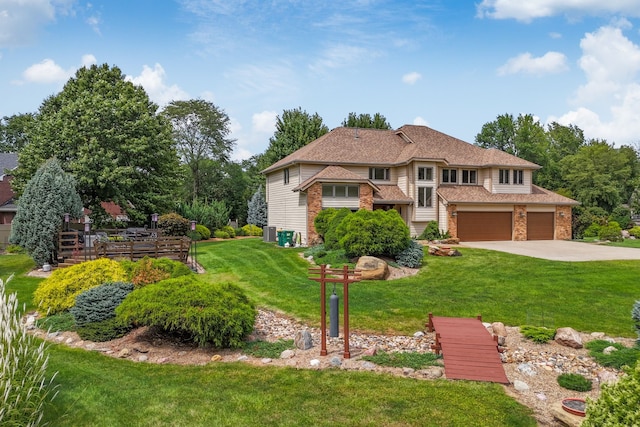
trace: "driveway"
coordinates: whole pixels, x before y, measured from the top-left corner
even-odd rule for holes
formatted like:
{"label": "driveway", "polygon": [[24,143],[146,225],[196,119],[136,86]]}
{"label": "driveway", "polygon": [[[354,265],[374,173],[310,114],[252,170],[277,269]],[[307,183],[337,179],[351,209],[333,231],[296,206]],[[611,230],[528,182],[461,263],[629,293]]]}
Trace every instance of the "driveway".
{"label": "driveway", "polygon": [[640,260],[640,249],[632,248],[625,248],[600,245],[589,243],[559,240],[547,241],[497,241],[475,242],[461,242],[460,245],[464,247],[476,248],[500,251],[515,254],[551,260],[562,261],[587,261],[610,260]]}

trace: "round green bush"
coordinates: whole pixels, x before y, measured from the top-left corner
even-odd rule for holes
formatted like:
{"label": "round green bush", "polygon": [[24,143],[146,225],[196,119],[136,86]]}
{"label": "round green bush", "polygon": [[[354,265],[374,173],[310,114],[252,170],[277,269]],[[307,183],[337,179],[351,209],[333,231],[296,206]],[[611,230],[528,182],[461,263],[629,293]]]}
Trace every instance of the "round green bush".
{"label": "round green bush", "polygon": [[237,233],[236,234],[236,235],[253,236],[263,236],[263,229],[255,225],[251,224],[247,224],[241,228],[243,234]]}
{"label": "round green bush", "polygon": [[402,266],[413,268],[419,268],[422,264],[424,256],[423,246],[419,243],[412,239],[409,243],[408,247],[396,256],[396,263]]}
{"label": "round green bush", "polygon": [[108,282],[83,292],[76,297],[75,304],[69,311],[73,316],[78,327],[82,327],[89,323],[100,322],[115,317],[115,309],[134,288],[133,283],[121,282]]}
{"label": "round green bush", "polygon": [[520,331],[525,338],[529,339],[534,342],[538,343],[543,344],[554,339],[555,335],[555,329],[552,329],[544,327],[540,327],[528,325],[524,325],[520,327]]}
{"label": "round green bush", "polygon": [[211,231],[205,226],[200,224],[196,224],[196,232],[199,236],[199,240],[207,240],[211,238]]}
{"label": "round green bush", "polygon": [[81,327],[77,327],[76,331],[81,339],[96,342],[104,342],[123,337],[125,335],[133,329],[131,325],[124,323],[119,319],[114,317],[102,321],[89,323]]}
{"label": "round green bush", "polygon": [[193,341],[202,346],[209,344],[219,348],[236,348],[242,346],[244,338],[253,331],[257,311],[239,286],[229,283],[205,283],[192,275],[162,281],[136,290],[129,294],[116,310],[118,319],[127,324],[141,325],[157,327],[169,333],[189,336]]}
{"label": "round green bush", "polygon": [[623,239],[620,226],[617,222],[611,221],[608,225],[601,227],[598,233],[598,239],[602,241],[609,241],[613,242],[618,241],[622,241]]}
{"label": "round green bush", "polygon": [[214,232],[214,236],[215,238],[226,239],[230,238],[229,234],[227,232],[220,230],[215,230]]}
{"label": "round green bush", "polygon": [[341,249],[339,241],[341,236],[338,231],[338,228],[342,222],[345,218],[352,215],[353,213],[350,209],[346,208],[341,208],[335,212],[329,221],[329,224],[324,234],[323,239],[326,250],[332,250]]}
{"label": "round green bush", "polygon": [[408,247],[410,239],[409,229],[397,211],[392,209],[387,211],[380,210],[370,211],[362,209],[344,218],[336,230],[340,237],[339,244],[349,258],[368,255],[373,256],[387,256],[394,257]]}
{"label": "round green bush", "polygon": [[420,240],[425,240],[432,241],[437,240],[441,238],[441,233],[437,221],[433,220],[428,222],[426,227],[418,238]]}
{"label": "round green bush", "polygon": [[636,426],[640,425],[640,386],[640,362],[638,362],[634,368],[629,369],[625,369],[626,375],[622,376],[616,383],[610,384],[602,384],[599,398],[594,401],[591,399],[587,398],[587,404],[586,417],[580,426],[585,427],[606,427],[629,426]]}
{"label": "round green bush", "polygon": [[592,388],[592,381],[579,374],[569,373],[563,373],[558,376],[557,381],[560,386],[567,389],[582,392],[590,391]]}
{"label": "round green bush", "polygon": [[314,226],[317,233],[323,238],[329,228],[331,221],[334,217],[338,211],[337,209],[333,208],[328,208],[320,211],[317,215],[314,220]]}
{"label": "round green bush", "polygon": [[185,236],[190,229],[190,221],[187,219],[176,213],[168,213],[170,214],[161,215],[158,219],[157,225],[162,231],[164,235],[171,236]]}
{"label": "round green bush", "polygon": [[228,225],[224,226],[220,229],[228,234],[230,238],[234,238],[236,237],[235,230],[232,226]]}

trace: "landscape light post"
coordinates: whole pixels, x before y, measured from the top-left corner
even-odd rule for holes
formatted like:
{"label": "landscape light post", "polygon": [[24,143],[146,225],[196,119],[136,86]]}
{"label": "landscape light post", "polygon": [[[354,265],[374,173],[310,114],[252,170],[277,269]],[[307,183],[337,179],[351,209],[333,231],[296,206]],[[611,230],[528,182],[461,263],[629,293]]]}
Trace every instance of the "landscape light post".
{"label": "landscape light post", "polygon": [[70,215],[69,213],[65,213],[64,216],[64,221],[65,225],[64,227],[64,231],[67,232],[69,231],[69,227]]}
{"label": "landscape light post", "polygon": [[87,261],[87,254],[88,238],[88,234],[90,230],[91,225],[89,221],[85,221],[84,226],[84,260]]}
{"label": "landscape light post", "polygon": [[151,236],[155,238],[156,236],[157,238],[157,229],[158,215],[157,213],[153,213],[152,215],[151,213],[151,230],[152,228]]}
{"label": "landscape light post", "polygon": [[195,220],[191,220],[191,235],[193,247],[192,258],[192,270],[197,273],[197,249],[196,228],[196,222]]}

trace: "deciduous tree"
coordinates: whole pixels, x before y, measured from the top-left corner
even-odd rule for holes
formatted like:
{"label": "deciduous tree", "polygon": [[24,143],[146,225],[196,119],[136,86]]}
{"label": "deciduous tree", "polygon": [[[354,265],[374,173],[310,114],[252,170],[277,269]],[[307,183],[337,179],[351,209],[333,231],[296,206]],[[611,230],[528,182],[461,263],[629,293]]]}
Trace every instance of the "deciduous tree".
{"label": "deciduous tree", "polygon": [[369,114],[361,114],[357,115],[355,112],[351,112],[346,119],[343,120],[342,125],[344,127],[370,128],[379,129],[393,129],[383,114],[378,113],[374,113],[373,117]]}
{"label": "deciduous tree", "polygon": [[29,129],[33,122],[34,114],[19,114],[8,117],[6,116],[0,119],[0,152],[19,153],[23,147],[27,145],[29,139],[28,135]]}

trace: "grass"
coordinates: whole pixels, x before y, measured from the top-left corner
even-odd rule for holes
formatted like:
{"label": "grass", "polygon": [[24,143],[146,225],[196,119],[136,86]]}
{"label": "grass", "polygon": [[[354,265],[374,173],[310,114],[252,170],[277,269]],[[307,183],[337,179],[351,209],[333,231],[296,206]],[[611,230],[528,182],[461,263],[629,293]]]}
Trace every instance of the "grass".
{"label": "grass", "polygon": [[[595,340],[586,343],[585,346],[589,351],[589,355],[595,359],[599,365],[620,369],[624,366],[633,367],[640,358],[640,347],[626,347],[618,343],[614,343],[604,340]],[[615,347],[618,351],[613,351],[609,354],[606,354],[602,351],[609,346]]]}
{"label": "grass", "polygon": [[293,340],[283,340],[281,339],[275,342],[270,342],[258,340],[258,341],[247,342],[243,348],[243,352],[249,355],[260,358],[270,358],[274,359],[279,358],[283,351],[295,348]]}
{"label": "grass", "polygon": [[213,363],[203,366],[159,365],[124,361],[85,351],[54,345],[51,349],[51,367],[59,371],[55,381],[60,384],[60,393],[46,412],[45,421],[50,421],[52,427],[67,426],[151,426],[162,425],[185,426],[297,426],[302,425],[325,426],[345,425],[352,426],[405,426],[412,425],[435,426],[536,426],[530,411],[507,396],[499,385],[483,383],[439,381],[420,381],[369,372],[298,370],[292,368],[258,367],[237,363]]}
{"label": "grass", "polygon": [[[32,296],[37,286],[43,280],[39,278],[26,276],[26,274],[36,266],[31,258],[23,254],[10,254],[6,255],[0,255],[0,277],[5,283],[7,294],[16,292],[20,303],[24,305],[27,312],[35,310],[36,306],[34,305]],[[6,281],[11,275],[15,275],[8,284]]]}
{"label": "grass", "polygon": [[[423,328],[429,311],[439,316],[474,317],[480,313],[485,321],[500,321],[508,325],[532,325],[553,328],[568,326],[584,332],[601,331],[613,336],[635,336],[630,314],[633,304],[640,296],[636,281],[640,274],[640,264],[636,261],[599,261],[575,263],[544,260],[482,249],[459,248],[462,257],[425,257],[426,264],[416,276],[390,281],[365,281],[349,285],[350,325],[353,330],[387,333],[411,334]],[[278,309],[314,325],[319,325],[319,284],[308,279],[308,262],[298,255],[299,249],[283,248],[253,238],[233,241],[204,243],[198,246],[198,259],[207,269],[207,277],[212,280],[231,280],[237,282],[259,305]],[[342,286],[338,285],[337,292],[342,299]]]}
{"label": "grass", "polygon": [[440,361],[441,357],[431,353],[403,352],[394,352],[390,353],[386,352],[379,352],[373,356],[363,356],[362,359],[369,361],[381,366],[394,367],[406,367],[416,369],[421,369],[428,366],[441,365]]}

